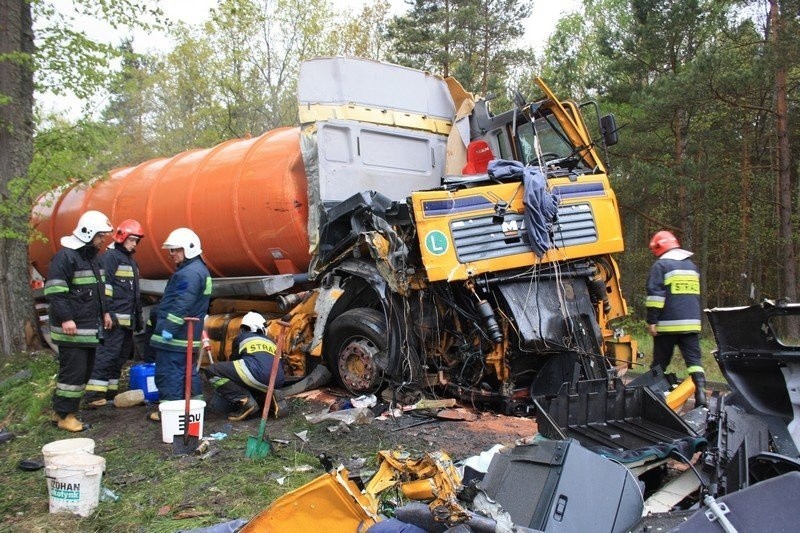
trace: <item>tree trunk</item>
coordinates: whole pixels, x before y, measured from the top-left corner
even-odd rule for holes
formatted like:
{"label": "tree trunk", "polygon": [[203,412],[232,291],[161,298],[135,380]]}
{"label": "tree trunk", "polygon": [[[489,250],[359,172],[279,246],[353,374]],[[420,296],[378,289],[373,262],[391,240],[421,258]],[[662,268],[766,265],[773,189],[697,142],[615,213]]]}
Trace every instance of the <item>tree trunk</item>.
{"label": "tree trunk", "polygon": [[785,273],[782,296],[793,302],[797,302],[797,267],[792,225],[791,152],[789,133],[788,95],[787,82],[787,67],[785,55],[781,42],[784,29],[783,15],[779,9],[779,0],[770,0],[770,42],[772,46],[775,69],[775,104],[778,159],[778,178],[780,221],[780,238],[783,255],[783,265]]}
{"label": "tree trunk", "polygon": [[745,120],[741,124],[742,144],[740,167],[741,174],[740,193],[739,248],[743,253],[739,257],[742,293],[738,295],[746,299],[750,299],[750,286],[754,280],[752,270],[749,265],[751,253],[747,252],[753,244],[749,240],[750,230],[751,206],[749,197],[751,185],[750,186],[752,172],[750,156],[751,127],[749,121]]}
{"label": "tree trunk", "polygon": [[[31,8],[29,0],[0,0],[0,184],[0,204],[18,203],[21,199],[14,197],[9,186],[13,180],[24,179],[33,156],[33,70],[32,55],[34,51]],[[27,234],[18,228],[26,227],[25,220],[12,219],[8,219],[8,214],[0,218],[0,315],[0,355],[8,355],[29,346],[35,337],[35,321],[31,291],[28,283],[27,258]]]}

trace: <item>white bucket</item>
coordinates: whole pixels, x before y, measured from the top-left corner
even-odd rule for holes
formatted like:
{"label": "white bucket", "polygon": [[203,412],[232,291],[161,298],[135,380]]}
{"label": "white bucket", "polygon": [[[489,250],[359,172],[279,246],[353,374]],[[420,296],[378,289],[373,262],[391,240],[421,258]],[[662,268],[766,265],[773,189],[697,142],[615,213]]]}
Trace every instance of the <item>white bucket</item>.
{"label": "white bucket", "polygon": [[87,454],[94,454],[95,442],[92,438],[71,438],[51,442],[43,446],[42,451],[45,463],[45,467],[49,466],[55,457],[66,455]]}
{"label": "white bucket", "polygon": [[50,463],[45,470],[49,496],[49,513],[56,513],[65,511],[85,517],[90,516],[98,505],[102,475],[105,468],[105,458],[85,453],[78,453],[71,455],[61,455],[53,457]]}
{"label": "white bucket", "polygon": [[[174,435],[182,435],[184,431],[185,405],[185,400],[173,400],[159,403],[162,431],[162,439],[164,443],[172,443]],[[189,435],[201,438],[203,433],[204,410],[206,403],[201,400],[197,400],[191,399],[190,403],[189,426]]]}

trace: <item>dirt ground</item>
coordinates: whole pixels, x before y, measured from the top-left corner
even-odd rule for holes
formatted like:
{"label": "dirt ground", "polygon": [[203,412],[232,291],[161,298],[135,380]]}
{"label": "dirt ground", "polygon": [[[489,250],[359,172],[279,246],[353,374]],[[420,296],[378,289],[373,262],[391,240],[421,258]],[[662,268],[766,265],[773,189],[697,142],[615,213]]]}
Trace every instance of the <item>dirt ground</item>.
{"label": "dirt ground", "polygon": [[[422,412],[414,411],[383,419],[371,419],[370,423],[345,425],[332,420],[309,424],[304,417],[322,412],[344,396],[342,392],[332,388],[322,388],[288,400],[289,409],[285,417],[268,420],[267,433],[277,451],[284,447],[298,449],[315,456],[323,453],[335,463],[341,463],[353,470],[381,450],[402,449],[413,452],[445,451],[456,461],[478,454],[497,444],[512,445],[519,439],[532,436],[538,431],[534,419],[501,415],[487,412],[480,413],[467,407],[458,406],[457,412],[475,420],[444,420],[431,417],[432,411]],[[94,425],[87,435],[95,440],[98,449],[104,449],[104,441],[122,434],[129,434],[136,437],[142,448],[163,449],[166,455],[171,453],[172,446],[161,441],[161,425],[147,419],[147,414],[157,407],[143,405],[124,409],[111,406],[83,412],[82,419]],[[260,418],[253,418],[240,422],[229,422],[226,416],[207,407],[204,416],[203,437],[222,432],[227,435],[257,435]]]}

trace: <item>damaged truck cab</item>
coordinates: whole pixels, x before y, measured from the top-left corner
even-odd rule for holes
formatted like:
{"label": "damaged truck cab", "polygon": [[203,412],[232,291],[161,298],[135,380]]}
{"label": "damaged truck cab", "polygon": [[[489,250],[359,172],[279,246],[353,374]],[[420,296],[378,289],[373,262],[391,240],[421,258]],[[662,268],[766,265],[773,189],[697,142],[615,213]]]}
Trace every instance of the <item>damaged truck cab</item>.
{"label": "damaged truck cab", "polygon": [[[320,288],[312,293],[317,334],[310,353],[324,357],[338,381],[354,394],[377,390],[386,380],[397,386],[444,387],[452,394],[474,402],[502,403],[507,410],[526,403],[531,396],[556,393],[563,382],[606,377],[615,363],[628,363],[636,352],[635,344],[609,323],[628,313],[619,287],[619,271],[611,254],[624,250],[617,203],[605,169],[576,104],[559,101],[541,80],[536,80],[544,99],[492,116],[484,99],[476,101],[455,82],[393,65],[369,63],[370,68],[381,72],[365,84],[359,76],[362,64],[343,59],[305,62],[300,79],[301,143],[309,181],[312,278],[320,280]],[[542,217],[526,216],[526,192],[522,174],[499,178],[487,172],[488,160],[515,160],[546,177],[546,188],[558,204],[555,223],[545,228],[551,248],[537,255],[525,224],[546,224]],[[615,142],[614,118],[604,118],[604,145]],[[336,90],[316,81],[338,79]]]}
{"label": "damaged truck cab", "polygon": [[[374,392],[389,384],[398,392],[438,391],[510,411],[524,409],[532,397],[556,393],[563,382],[610,377],[616,365],[629,363],[636,354],[636,344],[612,323],[627,314],[613,255],[624,249],[616,199],[597,148],[617,142],[613,116],[599,120],[600,134],[593,139],[575,102],[561,101],[538,79],[539,99],[529,103],[518,100],[513,110],[493,115],[486,102],[464,91],[457,81],[390,64],[351,58],[318,58],[302,63],[298,87],[300,127],[283,129],[114,171],[90,185],[70,185],[44,197],[34,209],[33,223],[50,241],[30,246],[33,279],[44,277],[59,236],[68,232],[83,209],[100,209],[114,221],[131,218],[143,221],[147,237],[136,252],[149,302],[157,299],[171,268],[158,247],[174,227],[191,226],[203,241],[204,257],[214,277],[211,308],[205,326],[216,354],[226,358],[242,317],[250,309],[287,322],[285,367],[290,380],[305,377],[319,362],[328,366],[339,383],[353,394]],[[274,320],[268,328],[274,337],[282,333]],[[494,172],[498,160],[512,172]]]}

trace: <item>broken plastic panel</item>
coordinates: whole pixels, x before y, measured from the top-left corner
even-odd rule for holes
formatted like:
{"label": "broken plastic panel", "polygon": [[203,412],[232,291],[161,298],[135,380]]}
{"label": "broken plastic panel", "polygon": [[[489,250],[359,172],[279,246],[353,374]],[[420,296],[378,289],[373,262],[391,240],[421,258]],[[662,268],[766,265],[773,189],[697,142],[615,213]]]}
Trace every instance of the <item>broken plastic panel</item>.
{"label": "broken plastic panel", "polygon": [[556,397],[536,399],[538,427],[541,434],[552,439],[574,438],[586,448],[624,463],[638,461],[644,458],[663,458],[675,451],[689,457],[705,442],[656,394],[646,387],[625,387],[620,378],[609,381],[602,380],[578,381],[573,392],[565,385]]}

